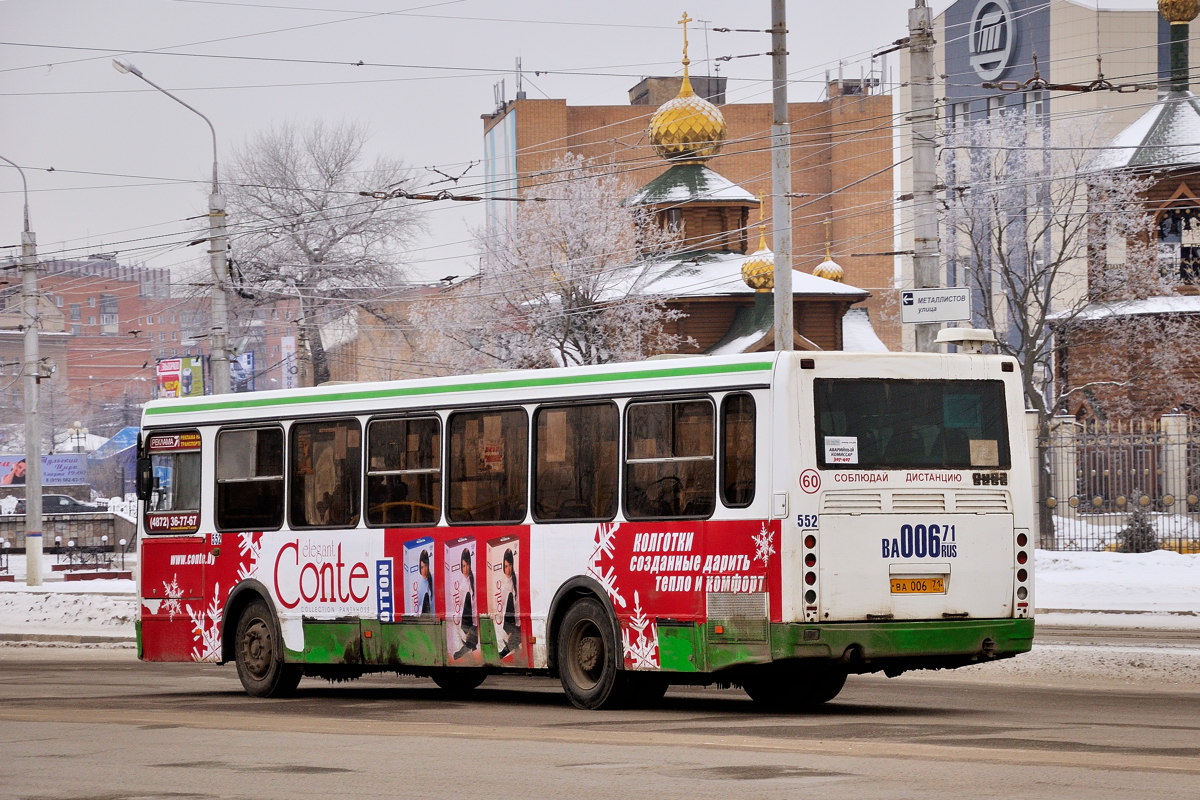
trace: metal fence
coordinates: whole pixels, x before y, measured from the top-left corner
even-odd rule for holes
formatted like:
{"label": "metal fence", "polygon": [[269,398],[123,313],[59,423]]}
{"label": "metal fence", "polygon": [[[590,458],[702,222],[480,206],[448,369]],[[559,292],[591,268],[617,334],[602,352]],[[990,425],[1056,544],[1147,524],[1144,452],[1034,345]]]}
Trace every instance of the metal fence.
{"label": "metal fence", "polygon": [[1049,523],[1044,525],[1041,546],[1047,549],[1141,551],[1149,549],[1169,549],[1184,553],[1200,553],[1200,421],[1175,413],[1156,420],[1124,422],[1095,421],[1079,422],[1071,417],[1055,417],[1048,433],[1038,440],[1041,463],[1049,471],[1048,492],[1043,492],[1042,511]]}

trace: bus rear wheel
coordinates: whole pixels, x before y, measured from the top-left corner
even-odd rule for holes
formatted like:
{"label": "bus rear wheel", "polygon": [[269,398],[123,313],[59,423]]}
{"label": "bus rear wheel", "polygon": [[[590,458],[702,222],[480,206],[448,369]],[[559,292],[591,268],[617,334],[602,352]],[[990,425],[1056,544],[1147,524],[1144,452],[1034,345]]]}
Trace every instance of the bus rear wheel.
{"label": "bus rear wheel", "polygon": [[627,684],[624,673],[618,668],[619,649],[613,625],[603,605],[596,598],[586,597],[573,603],[567,611],[560,624],[557,638],[556,661],[562,686],[571,703],[579,708],[595,710],[619,706],[624,701]]}
{"label": "bus rear wheel", "polygon": [[770,664],[755,668],[743,677],[741,685],[751,699],[765,710],[788,712],[815,708],[834,699],[841,691],[847,679],[847,673],[841,669],[825,667],[789,667],[778,664]]}
{"label": "bus rear wheel", "polygon": [[298,665],[285,663],[281,643],[277,634],[278,628],[275,618],[267,604],[261,600],[255,600],[246,607],[238,619],[235,640],[235,660],[239,678],[246,692],[253,697],[278,697],[290,695],[296,688],[302,676],[302,668]]}

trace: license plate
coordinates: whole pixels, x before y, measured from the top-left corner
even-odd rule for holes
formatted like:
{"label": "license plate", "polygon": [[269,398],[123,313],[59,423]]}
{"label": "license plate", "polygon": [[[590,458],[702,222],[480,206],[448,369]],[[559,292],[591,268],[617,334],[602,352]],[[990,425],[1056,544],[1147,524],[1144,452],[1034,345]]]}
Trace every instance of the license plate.
{"label": "license plate", "polygon": [[942,594],[946,593],[944,577],[908,577],[902,578],[892,577],[890,580],[891,594]]}

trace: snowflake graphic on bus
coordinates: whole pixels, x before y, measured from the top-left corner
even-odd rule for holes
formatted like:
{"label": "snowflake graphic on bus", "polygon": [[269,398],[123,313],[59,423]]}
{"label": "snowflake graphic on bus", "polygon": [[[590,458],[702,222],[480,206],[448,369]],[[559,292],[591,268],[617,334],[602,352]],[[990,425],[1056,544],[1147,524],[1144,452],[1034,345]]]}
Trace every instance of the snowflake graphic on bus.
{"label": "snowflake graphic on bus", "polygon": [[597,526],[588,574],[600,583],[612,603],[620,625],[627,669],[660,669],[657,625],[643,607],[643,601],[655,609],[654,616],[707,621],[706,596],[710,594],[768,594],[771,582],[777,583],[778,565],[772,573],[772,557],[775,553],[779,527],[760,522],[704,522],[703,537],[696,535],[701,528],[695,523],[604,523]]}

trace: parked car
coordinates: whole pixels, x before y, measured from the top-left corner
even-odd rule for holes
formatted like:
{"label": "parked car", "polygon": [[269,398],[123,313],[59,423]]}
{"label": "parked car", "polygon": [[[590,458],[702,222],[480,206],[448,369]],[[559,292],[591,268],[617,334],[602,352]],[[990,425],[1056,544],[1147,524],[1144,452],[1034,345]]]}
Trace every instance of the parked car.
{"label": "parked car", "polygon": [[[86,513],[95,513],[106,509],[94,504],[81,501],[67,495],[59,494],[44,494],[42,498],[43,514]],[[15,514],[24,514],[26,509],[25,499],[21,498],[17,504]]]}

